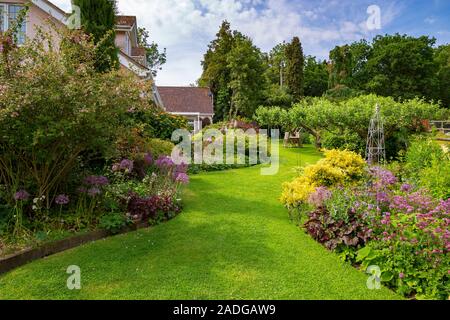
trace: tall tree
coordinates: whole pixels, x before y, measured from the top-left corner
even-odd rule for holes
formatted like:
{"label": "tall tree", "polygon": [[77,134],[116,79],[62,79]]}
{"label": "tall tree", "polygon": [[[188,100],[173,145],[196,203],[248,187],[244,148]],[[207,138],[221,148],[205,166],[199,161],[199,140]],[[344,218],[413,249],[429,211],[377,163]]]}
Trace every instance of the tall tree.
{"label": "tall tree", "polygon": [[268,53],[267,58],[268,69],[267,70],[267,78],[270,83],[276,85],[280,87],[284,87],[286,83],[286,71],[287,64],[286,49],[288,45],[286,42],[284,42],[277,45]]}
{"label": "tall tree", "polygon": [[117,8],[115,0],[72,0],[72,3],[80,8],[81,12],[81,24],[85,32],[93,37],[94,41],[97,45],[95,56],[95,65],[98,72],[106,72],[119,67],[118,54],[118,50],[115,44],[115,38],[116,14]]}
{"label": "tall tree", "polygon": [[345,86],[353,89],[364,90],[369,80],[368,77],[367,63],[372,49],[365,39],[360,41],[354,42],[349,45],[340,46],[336,46],[330,53],[329,87],[329,89],[333,89],[339,86]]}
{"label": "tall tree", "polygon": [[202,62],[203,72],[198,82],[200,86],[206,86],[210,88],[214,96],[215,120],[223,120],[225,116],[229,114],[231,101],[231,91],[228,85],[230,81],[230,71],[228,67],[227,57],[233,46],[234,39],[229,22],[224,21],[221,26],[214,40],[210,44]]}
{"label": "tall tree", "polygon": [[252,117],[256,108],[262,103],[264,88],[266,87],[264,74],[265,70],[263,55],[260,50],[256,47],[248,37],[244,36],[238,32],[234,32],[234,45],[227,58],[228,65],[230,72],[230,80],[229,87],[232,93],[231,97],[230,118],[234,118],[238,115]]}
{"label": "tall tree", "polygon": [[330,53],[330,70],[329,85],[329,89],[332,89],[340,85],[347,85],[352,72],[352,57],[350,47],[348,44],[343,46],[336,46]]}
{"label": "tall tree", "polygon": [[286,50],[287,65],[286,78],[286,82],[289,92],[293,97],[295,101],[299,101],[303,98],[304,94],[304,58],[302,46],[299,37],[294,37],[291,43],[287,45]]}
{"label": "tall tree", "polygon": [[435,60],[438,67],[437,76],[438,81],[438,85],[436,94],[436,98],[442,101],[445,107],[450,108],[450,44],[449,44],[438,47],[435,52]]}
{"label": "tall tree", "polygon": [[266,64],[266,72],[265,74],[267,86],[265,93],[264,105],[272,106],[276,106],[284,108],[289,108],[292,104],[293,100],[291,95],[288,93],[288,89],[286,83],[287,60],[286,53],[286,48],[288,44],[283,42],[278,44],[267,54],[265,54]]}
{"label": "tall tree", "polygon": [[161,51],[159,50],[159,46],[157,43],[149,41],[150,34],[149,31],[144,28],[138,28],[138,45],[146,49],[146,58],[148,67],[151,69],[153,76],[156,76],[158,71],[162,70],[162,66],[167,62],[166,47]]}
{"label": "tall tree", "polygon": [[305,82],[305,96],[319,97],[323,95],[327,91],[328,87],[328,72],[327,63],[324,61],[317,61],[315,57],[311,56],[307,56],[305,60],[305,68],[304,72]]}
{"label": "tall tree", "polygon": [[395,98],[404,98],[425,97],[432,98],[435,94],[437,83],[436,72],[437,74],[437,67],[434,58],[434,51],[433,47],[436,41],[435,39],[424,36],[416,38],[411,36],[395,34],[395,35],[378,36],[374,39],[372,52],[367,64],[370,80],[367,85],[368,90],[377,94],[385,96],[391,96]]}

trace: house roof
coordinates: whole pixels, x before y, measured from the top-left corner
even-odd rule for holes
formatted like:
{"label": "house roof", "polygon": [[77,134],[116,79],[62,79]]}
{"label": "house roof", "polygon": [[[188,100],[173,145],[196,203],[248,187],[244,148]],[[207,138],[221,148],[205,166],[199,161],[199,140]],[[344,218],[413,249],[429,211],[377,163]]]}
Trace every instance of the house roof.
{"label": "house roof", "polygon": [[130,16],[118,15],[120,16],[116,16],[116,24],[119,26],[126,26],[131,28],[132,27],[137,24],[137,21],[136,16]]}
{"label": "house roof", "polygon": [[134,57],[146,56],[146,49],[142,47],[132,47],[131,50],[131,56]]}
{"label": "house roof", "polygon": [[[59,21],[66,26],[70,15],[51,2],[47,0],[31,0],[33,4]],[[128,69],[134,72],[139,76],[143,78],[151,78],[151,74],[148,68],[125,53],[119,50],[119,60],[122,65]],[[137,20],[135,16],[117,16],[116,19],[117,27],[126,27],[131,29],[137,25]],[[136,53],[140,52],[138,49]]]}
{"label": "house roof", "polygon": [[214,113],[213,98],[210,89],[203,87],[176,87],[158,86],[157,88],[162,100],[164,106],[167,112],[185,114],[187,113],[213,115]]}

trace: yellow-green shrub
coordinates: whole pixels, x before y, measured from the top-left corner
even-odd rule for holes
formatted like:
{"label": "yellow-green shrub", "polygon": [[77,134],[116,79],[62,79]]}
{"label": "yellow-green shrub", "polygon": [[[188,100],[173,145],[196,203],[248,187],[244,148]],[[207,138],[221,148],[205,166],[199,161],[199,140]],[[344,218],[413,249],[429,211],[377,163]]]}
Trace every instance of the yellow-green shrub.
{"label": "yellow-green shrub", "polygon": [[161,156],[170,156],[175,145],[172,142],[164,140],[158,139],[151,139],[147,142],[146,147],[147,145],[147,149],[146,151],[150,152],[154,158],[155,159],[156,159]]}
{"label": "yellow-green shrub", "polygon": [[303,175],[293,180],[292,182],[288,182],[283,185],[283,192],[281,198],[281,202],[290,208],[295,207],[307,201],[311,193],[315,191],[317,187],[323,186],[330,187],[358,180],[364,173],[366,163],[362,157],[354,152],[337,150],[325,150],[325,158],[316,163],[305,168]]}
{"label": "yellow-green shrub", "polygon": [[321,162],[325,162],[330,165],[337,168],[342,169],[347,179],[351,179],[351,180],[360,178],[363,175],[366,164],[365,160],[358,154],[354,152],[350,151],[345,151],[335,149],[331,150],[325,150],[325,159],[321,160]]}
{"label": "yellow-green shrub", "polygon": [[296,207],[299,203],[303,203],[307,201],[309,195],[315,191],[316,187],[306,176],[302,176],[297,178],[291,182],[287,182],[283,184],[283,190],[282,195],[280,200],[288,207]]}

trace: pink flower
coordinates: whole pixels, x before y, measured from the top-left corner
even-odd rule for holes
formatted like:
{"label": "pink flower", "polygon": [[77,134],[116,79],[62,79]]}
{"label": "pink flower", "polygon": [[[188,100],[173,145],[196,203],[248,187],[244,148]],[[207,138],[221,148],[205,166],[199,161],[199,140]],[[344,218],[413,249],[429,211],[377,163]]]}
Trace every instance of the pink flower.
{"label": "pink flower", "polygon": [[14,196],[14,200],[19,201],[24,201],[28,200],[30,196],[28,192],[25,190],[21,190],[17,192],[16,192]]}
{"label": "pink flower", "polygon": [[59,205],[67,205],[69,202],[70,201],[68,196],[63,194],[59,195],[58,195],[55,200],[55,203]]}

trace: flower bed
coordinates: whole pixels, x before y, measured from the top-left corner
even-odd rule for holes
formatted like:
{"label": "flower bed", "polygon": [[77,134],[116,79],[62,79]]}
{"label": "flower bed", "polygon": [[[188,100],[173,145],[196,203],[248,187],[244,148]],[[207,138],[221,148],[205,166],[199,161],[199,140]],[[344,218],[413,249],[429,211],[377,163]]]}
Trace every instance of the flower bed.
{"label": "flower bed", "polygon": [[[421,299],[448,299],[450,294],[450,260],[449,256],[450,246],[450,199],[437,199],[426,189],[403,182],[391,171],[381,167],[369,167],[356,179],[321,180],[320,175],[316,177],[309,172],[315,172],[329,162],[326,152],[326,159],[316,165],[305,169],[305,175],[290,184],[286,184],[282,200],[291,212],[306,215],[301,221],[306,232],[329,249],[335,251],[345,259],[364,271],[378,269],[381,281],[387,286],[406,296]],[[327,170],[340,178],[343,173],[338,161]],[[298,181],[306,181],[310,182],[308,190],[298,185]],[[334,151],[335,160],[340,158],[340,152]],[[356,164],[361,162],[355,158]],[[297,194],[302,196],[292,197]]]}

